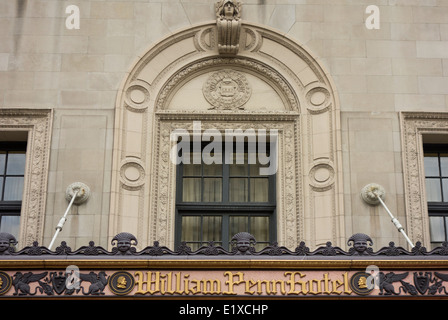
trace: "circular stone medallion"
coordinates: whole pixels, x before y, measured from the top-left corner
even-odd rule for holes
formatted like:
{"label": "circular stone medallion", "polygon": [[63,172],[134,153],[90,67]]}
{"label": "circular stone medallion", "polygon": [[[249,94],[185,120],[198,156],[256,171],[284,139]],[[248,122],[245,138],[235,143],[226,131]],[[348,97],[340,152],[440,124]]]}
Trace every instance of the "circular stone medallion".
{"label": "circular stone medallion", "polygon": [[252,90],[246,78],[242,73],[229,69],[225,69],[212,73],[203,86],[203,94],[207,101],[211,104],[213,109],[215,108],[227,110],[237,108],[243,109],[241,108],[250,98]]}

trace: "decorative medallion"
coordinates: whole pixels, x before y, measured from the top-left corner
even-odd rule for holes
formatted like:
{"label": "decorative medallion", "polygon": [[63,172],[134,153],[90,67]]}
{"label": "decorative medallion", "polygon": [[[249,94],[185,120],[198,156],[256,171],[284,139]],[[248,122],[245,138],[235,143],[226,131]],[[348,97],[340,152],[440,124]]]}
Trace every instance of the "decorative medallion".
{"label": "decorative medallion", "polygon": [[109,287],[112,292],[117,295],[126,295],[130,293],[134,287],[135,286],[135,282],[134,277],[128,272],[124,271],[120,271],[115,273],[109,277]]}
{"label": "decorative medallion", "polygon": [[243,105],[249,100],[252,92],[251,88],[246,78],[242,73],[229,69],[225,69],[213,73],[208,79],[203,86],[203,92],[205,99],[213,106],[209,109],[218,109],[229,110],[238,108],[239,109],[244,109]]}
{"label": "decorative medallion", "polygon": [[316,162],[314,166],[310,169],[310,175],[309,173],[310,180],[310,184],[315,191],[325,191],[332,187],[334,183],[334,178],[335,174],[334,169],[332,163],[324,160]]}
{"label": "decorative medallion", "polygon": [[11,289],[12,282],[12,278],[6,273],[2,271],[0,271],[0,295],[2,295],[9,291],[10,287]]}
{"label": "decorative medallion", "polygon": [[350,285],[352,289],[356,294],[361,295],[367,295],[371,293],[373,289],[373,286],[370,286],[370,289],[368,284],[369,278],[369,274],[365,272],[357,272],[351,277],[350,281]]}
{"label": "decorative medallion", "polygon": [[323,87],[319,86],[309,90],[306,94],[307,108],[310,113],[315,114],[319,114],[324,112],[328,110],[331,105],[331,96],[329,90]]}
{"label": "decorative medallion", "polygon": [[130,190],[135,190],[141,187],[144,183],[145,174],[145,170],[142,163],[139,159],[130,157],[123,160],[120,170],[120,179],[124,187]]}
{"label": "decorative medallion", "polygon": [[149,85],[145,81],[137,80],[132,82],[126,90],[125,99],[125,104],[128,110],[136,112],[141,112],[145,110],[148,106],[150,95],[149,93],[150,89]]}

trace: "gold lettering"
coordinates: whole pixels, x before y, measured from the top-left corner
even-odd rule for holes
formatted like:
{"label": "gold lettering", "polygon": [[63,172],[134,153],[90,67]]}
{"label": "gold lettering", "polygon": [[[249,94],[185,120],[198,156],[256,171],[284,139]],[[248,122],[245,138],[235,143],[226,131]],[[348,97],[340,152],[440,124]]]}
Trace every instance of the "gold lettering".
{"label": "gold lettering", "polygon": [[332,293],[341,294],[342,292],[343,291],[337,290],[340,286],[344,285],[342,280],[335,279],[337,280],[332,281],[333,283],[333,288]]}
{"label": "gold lettering", "polygon": [[190,293],[189,286],[189,281],[188,279],[190,275],[188,274],[187,273],[184,277],[184,289],[186,294],[188,295]]}
{"label": "gold lettering", "polygon": [[[315,295],[321,293],[321,281],[316,279],[312,279],[308,281],[309,286],[308,288],[308,292]],[[316,287],[316,290],[313,289]]]}
{"label": "gold lettering", "polygon": [[348,276],[348,272],[345,272],[344,275],[344,293],[349,294],[353,293],[352,292],[350,288]]}
{"label": "gold lettering", "polygon": [[166,274],[162,274],[161,276],[160,274],[160,292],[163,296],[165,293],[166,282],[165,277],[167,276]]}
{"label": "gold lettering", "polygon": [[183,289],[182,291],[181,288],[181,274],[182,273],[178,272],[175,274],[176,280],[176,291],[175,289],[174,293],[179,294],[180,294],[180,295],[184,293]]}
{"label": "gold lettering", "polygon": [[[245,279],[245,274],[242,272],[224,271],[225,280],[211,278],[201,279],[190,279],[190,274],[185,274],[181,271],[177,272],[146,271],[146,275],[143,271],[134,271],[136,294],[165,295],[195,295],[199,294],[208,295],[236,295],[239,293],[250,295],[305,295],[309,294],[316,295],[323,294],[328,295],[335,294],[339,295],[352,293],[349,283],[349,276],[348,272],[340,274],[341,278],[337,279],[330,279],[330,273],[322,273],[322,278],[307,278],[307,274],[296,271],[288,271],[283,273],[284,279],[267,280],[262,278]],[[237,290],[238,285],[242,288]],[[222,288],[225,284],[226,288]],[[121,282],[116,285],[121,285]]]}
{"label": "gold lettering", "polygon": [[189,282],[195,283],[195,285],[190,289],[192,293],[192,294],[196,294],[201,293],[201,280],[193,279]]}
{"label": "gold lettering", "polygon": [[166,281],[166,288],[165,292],[168,294],[174,294],[175,291],[172,288],[172,272],[169,272],[166,276],[167,280]]}
{"label": "gold lettering", "polygon": [[266,294],[270,295],[272,292],[270,288],[270,281],[266,280],[258,280],[257,283],[257,292],[260,296],[263,292],[262,287],[264,282],[265,285],[266,293]]}
{"label": "gold lettering", "polygon": [[206,279],[207,280],[202,280],[203,284],[203,294],[220,294],[221,292],[221,282],[220,280]]}
{"label": "gold lettering", "polygon": [[329,274],[327,273],[324,274],[324,279],[322,281],[324,285],[323,293],[327,294],[331,294],[332,293],[329,289],[329,277],[328,279]]}
{"label": "gold lettering", "polygon": [[255,292],[256,291],[251,291],[250,289],[255,286],[257,282],[251,279],[248,280],[244,282],[246,282],[245,287],[245,293],[253,295]]}
{"label": "gold lettering", "polygon": [[[155,278],[156,279],[152,280],[152,273],[153,272],[149,271],[147,273],[147,292],[152,295],[160,291],[160,273],[159,271],[155,272]],[[150,290],[153,286],[154,284],[154,290]]]}
{"label": "gold lettering", "polygon": [[[307,294],[306,286],[304,281],[296,281],[294,276],[299,275],[301,279],[302,278],[306,276],[306,275],[299,272],[285,272],[284,274],[285,276],[290,275],[290,280],[286,281],[287,285],[288,283],[290,287],[290,292],[289,290],[288,295],[295,294],[297,295],[301,293],[306,294]],[[301,288],[299,291],[295,291],[296,284],[301,286]]]}
{"label": "gold lettering", "polygon": [[283,296],[284,295],[286,294],[285,287],[285,281],[281,280],[272,280],[272,293],[276,295],[277,293],[277,284],[280,284],[280,292]]}
{"label": "gold lettering", "polygon": [[137,281],[136,279],[135,284],[137,287],[136,295],[137,294],[144,294],[147,292],[143,290],[143,285],[144,281],[143,280],[143,276],[142,272],[138,271],[134,273],[134,278],[137,277]]}
{"label": "gold lettering", "polygon": [[[244,282],[244,275],[242,272],[238,272],[234,275],[232,272],[228,271],[226,271],[223,275],[228,277],[228,280],[224,283],[227,285],[228,291],[224,291],[223,294],[232,295],[236,295],[236,293],[234,291],[234,285],[237,285],[243,282]],[[235,281],[233,280],[234,276],[237,276],[239,280]]]}

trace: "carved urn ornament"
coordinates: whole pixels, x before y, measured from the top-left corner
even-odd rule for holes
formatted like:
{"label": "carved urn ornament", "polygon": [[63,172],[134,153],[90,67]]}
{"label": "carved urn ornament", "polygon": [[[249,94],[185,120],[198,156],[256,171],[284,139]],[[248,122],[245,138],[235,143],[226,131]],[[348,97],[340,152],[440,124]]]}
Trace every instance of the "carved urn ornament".
{"label": "carved urn ornament", "polygon": [[241,2],[230,0],[222,0],[216,3],[217,29],[218,27],[218,50],[220,54],[237,54],[239,49],[239,44],[241,24],[240,15],[241,17]]}

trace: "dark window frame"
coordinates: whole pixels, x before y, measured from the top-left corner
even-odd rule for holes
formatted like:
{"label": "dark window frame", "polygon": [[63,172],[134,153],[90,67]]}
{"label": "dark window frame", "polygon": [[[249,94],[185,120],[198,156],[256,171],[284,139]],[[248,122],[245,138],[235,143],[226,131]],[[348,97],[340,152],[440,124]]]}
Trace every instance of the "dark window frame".
{"label": "dark window frame", "polygon": [[[444,199],[444,193],[443,180],[446,179],[448,180],[448,175],[446,176],[442,175],[440,156],[440,154],[448,154],[448,144],[424,144],[423,148],[424,152],[424,158],[428,154],[437,154],[438,162],[438,169],[439,175],[437,176],[427,175],[425,171],[425,181],[427,178],[434,179],[439,179],[440,186],[441,196],[442,201],[427,201],[427,208],[429,217],[443,217],[444,225],[444,230],[445,240],[443,241],[448,241],[448,225],[446,221],[448,217],[448,199]],[[440,241],[431,241],[431,243],[436,244],[440,243]]]}
{"label": "dark window frame", "polygon": [[14,201],[4,200],[6,177],[25,177],[25,171],[23,175],[7,175],[6,169],[8,164],[8,160],[9,152],[22,151],[26,154],[27,148],[27,142],[22,141],[12,142],[0,142],[0,151],[6,152],[5,162],[5,166],[2,174],[0,170],[0,175],[2,183],[1,189],[0,200],[0,227],[1,229],[2,216],[20,216],[22,208],[22,200],[18,200]]}
{"label": "dark window frame", "polygon": [[[276,174],[265,176],[251,176],[249,167],[247,175],[239,176],[230,175],[230,164],[224,162],[226,143],[222,147],[223,154],[222,181],[222,201],[218,202],[186,202],[182,201],[183,197],[183,163],[178,164],[176,170],[176,193],[175,226],[175,246],[178,247],[182,241],[181,237],[182,229],[182,217],[187,216],[221,216],[222,220],[221,233],[222,239],[214,241],[228,250],[230,246],[231,235],[229,235],[230,221],[231,217],[255,217],[265,216],[269,218],[269,241],[256,243],[267,245],[276,241],[277,236],[276,207]],[[248,197],[250,197],[250,179],[268,178],[268,202],[249,202],[231,202],[229,197],[230,183],[230,177],[235,178],[239,177],[248,179]],[[203,233],[201,230],[200,240],[196,242],[188,242],[188,244],[196,243],[199,247],[206,244],[203,238]],[[204,174],[202,168],[201,179],[201,184],[203,185]],[[209,143],[210,142],[202,142],[202,148]],[[270,146],[267,142],[266,150],[270,151]],[[203,199],[203,186],[201,188],[201,199]],[[245,151],[247,151],[247,145],[245,145]],[[251,232],[251,229],[243,231]],[[213,176],[204,176],[208,178]],[[194,150],[191,146],[190,150]]]}

